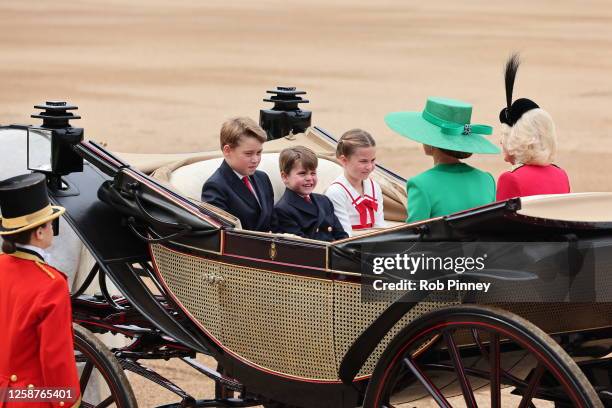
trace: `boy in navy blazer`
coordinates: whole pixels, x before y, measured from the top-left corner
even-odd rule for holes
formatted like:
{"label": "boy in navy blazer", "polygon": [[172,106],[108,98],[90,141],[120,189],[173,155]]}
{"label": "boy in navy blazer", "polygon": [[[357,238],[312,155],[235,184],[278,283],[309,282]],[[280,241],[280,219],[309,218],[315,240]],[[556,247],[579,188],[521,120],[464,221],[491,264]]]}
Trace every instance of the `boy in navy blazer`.
{"label": "boy in navy blazer", "polygon": [[256,170],[261,160],[262,146],[267,139],[266,132],[250,118],[240,117],[227,120],[222,126],[220,134],[220,143],[224,158],[223,163],[204,184],[201,196],[202,200],[226,211],[240,219],[243,229],[268,232],[272,229],[274,199],[272,185],[267,175],[263,172]]}
{"label": "boy in navy blazer", "polygon": [[348,237],[335,214],[332,202],[324,195],[312,193],[317,183],[316,169],[318,164],[318,159],[313,151],[303,146],[284,149],[280,154],[279,161],[281,177],[286,187],[285,193],[276,204],[274,208],[277,225],[274,232],[289,233],[307,238],[326,241],[332,241]]}

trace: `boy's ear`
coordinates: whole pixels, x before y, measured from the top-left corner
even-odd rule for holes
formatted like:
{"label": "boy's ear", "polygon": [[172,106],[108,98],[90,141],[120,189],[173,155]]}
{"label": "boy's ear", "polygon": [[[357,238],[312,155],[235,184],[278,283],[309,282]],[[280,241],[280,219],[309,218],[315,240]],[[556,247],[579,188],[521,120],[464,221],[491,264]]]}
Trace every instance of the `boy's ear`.
{"label": "boy's ear", "polygon": [[222,153],[226,156],[230,153],[232,149],[230,145],[227,144],[222,147]]}
{"label": "boy's ear", "polygon": [[284,181],[282,182],[286,184],[288,177],[288,175],[283,171],[280,172],[281,180]]}

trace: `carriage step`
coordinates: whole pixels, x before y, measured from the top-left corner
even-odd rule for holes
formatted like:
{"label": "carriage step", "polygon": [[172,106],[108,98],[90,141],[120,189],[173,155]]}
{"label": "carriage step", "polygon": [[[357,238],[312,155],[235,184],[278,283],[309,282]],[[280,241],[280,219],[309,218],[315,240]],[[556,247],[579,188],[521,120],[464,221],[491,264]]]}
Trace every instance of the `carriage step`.
{"label": "carriage step", "polygon": [[181,407],[185,407],[197,406],[195,405],[196,400],[179,386],[175,384],[170,380],[166,378],[154,371],[132,360],[120,358],[118,360],[125,371],[128,370],[133,372],[165,388],[182,398]]}
{"label": "carriage step", "polygon": [[201,373],[205,375],[214,381],[218,384],[224,386],[226,389],[242,393],[244,389],[243,385],[237,381],[224,376],[220,373],[198,362],[196,359],[188,357],[184,357],[180,359],[187,364]]}
{"label": "carriage step", "polygon": [[584,346],[571,351],[571,357],[592,357],[599,358],[608,355],[612,350],[612,346],[606,345],[607,346],[599,345],[591,345],[587,346]]}

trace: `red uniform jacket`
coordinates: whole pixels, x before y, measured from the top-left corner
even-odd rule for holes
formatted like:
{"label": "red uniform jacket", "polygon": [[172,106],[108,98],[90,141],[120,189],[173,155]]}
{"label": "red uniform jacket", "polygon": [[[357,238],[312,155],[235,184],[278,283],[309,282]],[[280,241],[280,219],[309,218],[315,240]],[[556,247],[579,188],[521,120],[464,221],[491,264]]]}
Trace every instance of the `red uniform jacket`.
{"label": "red uniform jacket", "polygon": [[17,252],[9,255],[5,254],[0,255],[0,393],[8,393],[8,389],[34,387],[72,388],[75,399],[67,401],[27,403],[3,402],[4,398],[0,398],[0,408],[27,407],[45,408],[76,407],[80,405],[80,389],[73,349],[72,317],[68,285],[65,275],[42,261],[37,256],[24,252]]}

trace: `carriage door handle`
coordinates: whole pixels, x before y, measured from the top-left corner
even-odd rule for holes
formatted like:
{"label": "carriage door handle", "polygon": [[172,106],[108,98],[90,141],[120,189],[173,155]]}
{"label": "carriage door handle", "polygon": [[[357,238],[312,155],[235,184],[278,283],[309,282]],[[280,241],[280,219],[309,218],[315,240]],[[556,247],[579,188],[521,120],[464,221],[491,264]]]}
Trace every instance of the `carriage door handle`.
{"label": "carriage door handle", "polygon": [[205,274],[204,277],[205,281],[213,285],[220,285],[224,282],[224,278],[222,276],[213,274],[212,273],[210,274]]}

